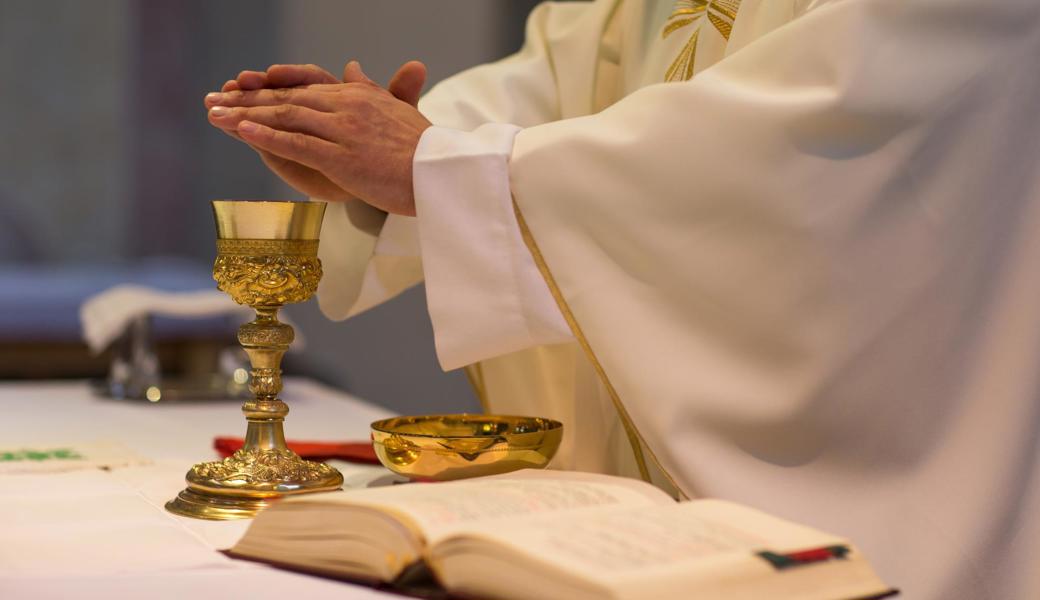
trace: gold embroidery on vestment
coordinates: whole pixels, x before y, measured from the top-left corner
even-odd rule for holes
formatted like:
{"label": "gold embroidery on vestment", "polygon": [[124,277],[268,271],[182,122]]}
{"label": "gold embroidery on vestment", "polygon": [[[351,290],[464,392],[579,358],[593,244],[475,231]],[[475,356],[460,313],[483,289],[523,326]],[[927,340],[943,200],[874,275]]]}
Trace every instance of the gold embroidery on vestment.
{"label": "gold embroidery on vestment", "polygon": [[669,82],[674,81],[685,81],[690,79],[693,75],[694,61],[696,54],[696,48],[700,32],[699,26],[692,34],[690,38],[678,56],[673,62],[665,74],[665,81]]}
{"label": "gold embroidery on vestment", "polygon": [[726,20],[714,13],[708,13],[707,16],[709,20],[716,28],[724,38],[728,40],[732,30],[732,22]]}
{"label": "gold embroidery on vestment", "polygon": [[647,482],[654,484],[643,451],[644,447],[654,465],[672,488],[671,494],[680,500],[689,499],[687,495],[661,463],[636,427],[625,406],[586,337],[549,268],[519,207],[514,199],[513,207],[522,238],[572,333],[585,353],[612,401],[630,445],[642,479]]}
{"label": "gold embroidery on vestment", "polygon": [[736,18],[741,2],[741,0],[714,0],[712,3],[712,10],[723,15],[732,23]]}
{"label": "gold embroidery on vestment", "polygon": [[674,18],[678,16],[687,15],[695,15],[705,11],[707,7],[707,3],[705,2],[696,6],[688,8],[677,8],[672,14],[669,18]]}
{"label": "gold embroidery on vestment", "polygon": [[662,33],[662,37],[666,38],[669,34],[676,30],[686,26],[693,22],[697,20],[696,18],[687,18],[670,22],[664,29]]}
{"label": "gold embroidery on vestment", "polygon": [[665,73],[665,82],[689,80],[693,76],[699,35],[706,18],[725,40],[729,40],[741,0],[678,0],[674,9],[662,31],[662,39],[668,38],[673,33],[690,25],[694,27],[689,39]]}

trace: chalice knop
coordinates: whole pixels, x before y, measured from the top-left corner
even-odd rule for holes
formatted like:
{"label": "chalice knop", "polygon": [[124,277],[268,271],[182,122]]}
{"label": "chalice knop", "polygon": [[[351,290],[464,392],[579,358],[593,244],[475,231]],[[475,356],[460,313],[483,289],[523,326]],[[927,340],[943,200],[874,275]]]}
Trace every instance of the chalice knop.
{"label": "chalice knop", "polygon": [[316,290],[323,272],[317,254],[325,203],[306,202],[213,201],[218,253],[212,272],[218,287],[237,302],[255,309],[256,319],[240,327],[237,337],[251,361],[250,391],[256,395],[241,407],[248,423],[244,447],[225,460],[195,464],[186,475],[187,488],[165,506],[172,513],[198,518],[220,520],[250,518],[275,499],[288,495],[335,490],[343,484],[342,474],[324,463],[305,461],[286,447],[282,425],[289,407],[277,397],[282,388],[280,361],[295,337],[292,327],[277,320],[277,312],[283,305],[308,300]]}

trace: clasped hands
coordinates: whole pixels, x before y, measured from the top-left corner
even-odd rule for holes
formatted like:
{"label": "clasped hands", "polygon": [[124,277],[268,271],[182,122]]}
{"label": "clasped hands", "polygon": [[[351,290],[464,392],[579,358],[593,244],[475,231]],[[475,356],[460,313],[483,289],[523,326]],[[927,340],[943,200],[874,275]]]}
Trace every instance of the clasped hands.
{"label": "clasped hands", "polygon": [[226,82],[221,90],[204,97],[210,123],[257,150],[265,164],[290,185],[304,194],[330,201],[344,201],[357,198],[390,213],[415,216],[415,205],[412,184],[412,162],[421,135],[431,124],[415,107],[426,78],[426,67],[416,60],[402,65],[385,90],[368,78],[357,62],[351,61],[344,69],[343,81],[315,65],[274,65],[266,71],[243,71],[236,79]]}

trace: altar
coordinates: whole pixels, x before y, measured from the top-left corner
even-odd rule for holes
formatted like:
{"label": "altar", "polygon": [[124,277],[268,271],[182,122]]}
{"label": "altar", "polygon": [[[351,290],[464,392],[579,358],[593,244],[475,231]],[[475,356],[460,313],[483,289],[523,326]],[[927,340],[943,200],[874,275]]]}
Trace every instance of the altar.
{"label": "altar", "polygon": [[[217,551],[232,546],[251,521],[205,521],[176,516],[164,510],[163,505],[184,487],[184,474],[196,461],[216,456],[212,438],[223,435],[240,436],[243,428],[239,401],[173,403],[117,400],[93,396],[86,382],[40,382],[0,383],[0,448],[66,445],[104,441],[116,441],[149,462],[143,465],[49,473],[21,473],[0,475],[0,518],[4,531],[0,552],[0,598],[94,598],[283,598],[288,594],[303,598],[370,599],[394,596],[363,587],[274,569],[260,564],[233,560]],[[288,378],[282,395],[291,407],[289,438],[307,440],[363,440],[369,437],[369,422],[389,416],[386,411],[347,394],[309,380]],[[344,487],[364,487],[387,476],[382,467],[333,461],[344,477]]]}

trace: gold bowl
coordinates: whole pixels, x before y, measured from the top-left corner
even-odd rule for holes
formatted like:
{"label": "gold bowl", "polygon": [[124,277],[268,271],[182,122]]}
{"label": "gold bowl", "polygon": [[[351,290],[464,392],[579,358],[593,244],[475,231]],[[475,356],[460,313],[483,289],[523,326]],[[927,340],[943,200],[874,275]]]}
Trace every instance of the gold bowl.
{"label": "gold bowl", "polygon": [[442,481],[498,474],[525,468],[545,468],[557,451],[562,439],[563,427],[560,422],[536,417],[456,414],[398,417],[377,421],[371,424],[371,436],[375,451],[382,464],[395,473],[417,480]]}

